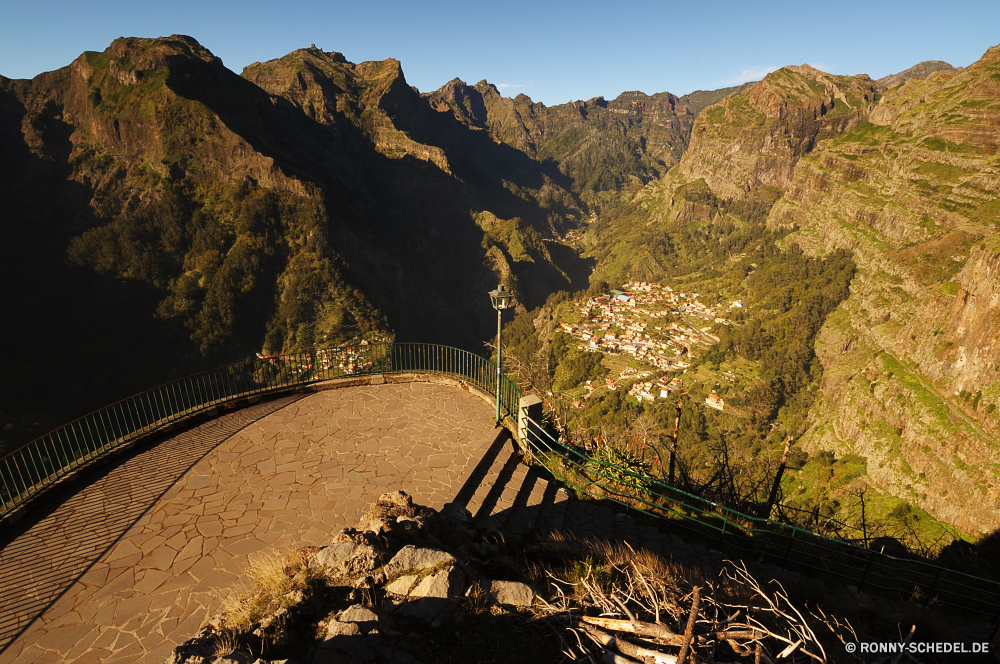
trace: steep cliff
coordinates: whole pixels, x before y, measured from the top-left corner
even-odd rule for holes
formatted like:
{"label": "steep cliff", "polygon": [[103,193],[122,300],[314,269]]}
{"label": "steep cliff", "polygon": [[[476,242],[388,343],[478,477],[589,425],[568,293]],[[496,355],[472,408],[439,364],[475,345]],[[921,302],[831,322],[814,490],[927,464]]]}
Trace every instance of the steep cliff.
{"label": "steep cliff", "polygon": [[313,48],[297,50],[279,59],[263,63],[254,63],[243,70],[242,76],[273,95],[286,99],[310,117],[324,124],[335,126],[346,122],[371,141],[379,152],[397,158],[408,155],[433,163],[446,173],[451,174],[447,159],[440,148],[419,143],[394,124],[393,118],[419,118],[424,112],[424,103],[406,82],[399,62],[393,59],[355,64],[349,62],[338,52],[329,53]]}
{"label": "steep cliff", "polygon": [[876,482],[968,532],[984,532],[1000,527],[1000,452],[996,404],[1000,397],[1000,365],[998,359],[997,260],[996,218],[1000,208],[1000,48],[994,46],[978,62],[962,71],[941,70],[922,80],[911,78],[887,93],[862,126],[823,143],[799,162],[783,199],[772,209],[769,225],[801,228],[787,239],[819,254],[841,246],[852,250],[860,268],[848,299],[822,332],[818,352],[825,366],[824,403],[817,407],[807,445],[855,450],[869,459],[869,473]]}
{"label": "steep cliff", "polygon": [[579,257],[572,251],[549,250],[544,239],[578,213],[576,199],[530,157],[435,111],[407,84],[397,60],[353,65],[338,55],[307,48],[248,69],[246,78],[238,76],[189,36],[157,39],[117,39],[104,53],[86,53],[67,67],[27,80],[0,79],[0,226],[0,274],[11,312],[0,339],[22,359],[6,361],[1,424],[17,417],[17,439],[177,375],[252,355],[335,344],[361,335],[438,341],[479,351],[495,322],[485,294],[504,276],[522,308],[542,302],[551,291],[586,283]]}
{"label": "steep cliff", "polygon": [[750,191],[765,185],[784,190],[789,185],[796,162],[820,141],[848,130],[864,122],[878,98],[879,90],[875,82],[865,75],[851,77],[830,75],[806,65],[786,67],[770,74],[747,90],[708,108],[699,116],[686,157],[680,164],[681,174],[689,181],[703,179],[718,196],[729,199],[740,198]]}

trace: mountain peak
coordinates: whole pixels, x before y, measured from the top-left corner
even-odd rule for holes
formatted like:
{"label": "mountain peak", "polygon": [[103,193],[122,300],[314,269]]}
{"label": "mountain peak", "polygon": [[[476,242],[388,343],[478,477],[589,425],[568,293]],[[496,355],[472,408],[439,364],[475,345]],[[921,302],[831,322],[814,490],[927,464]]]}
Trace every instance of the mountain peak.
{"label": "mountain peak", "polygon": [[923,79],[938,71],[942,71],[953,72],[958,70],[947,62],[932,60],[921,62],[901,72],[878,79],[877,82],[887,87],[893,87],[902,83],[911,78]]}

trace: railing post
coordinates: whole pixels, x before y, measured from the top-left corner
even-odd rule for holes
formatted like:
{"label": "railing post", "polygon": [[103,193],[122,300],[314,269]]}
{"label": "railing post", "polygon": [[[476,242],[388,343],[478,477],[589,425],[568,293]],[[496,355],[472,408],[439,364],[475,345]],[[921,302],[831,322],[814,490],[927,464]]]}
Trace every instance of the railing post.
{"label": "railing post", "polygon": [[930,600],[932,594],[940,577],[943,569],[939,567],[930,588],[927,592],[925,599],[922,605],[922,608],[926,608]]}
{"label": "railing post", "polygon": [[523,454],[530,454],[530,449],[529,438],[531,434],[530,429],[531,421],[538,422],[542,418],[543,400],[536,395],[528,395],[520,398],[518,406],[518,442]]}
{"label": "railing post", "polygon": [[875,554],[874,550],[869,550],[869,557],[864,571],[861,579],[858,585],[858,592],[861,592],[862,588],[872,564]]}

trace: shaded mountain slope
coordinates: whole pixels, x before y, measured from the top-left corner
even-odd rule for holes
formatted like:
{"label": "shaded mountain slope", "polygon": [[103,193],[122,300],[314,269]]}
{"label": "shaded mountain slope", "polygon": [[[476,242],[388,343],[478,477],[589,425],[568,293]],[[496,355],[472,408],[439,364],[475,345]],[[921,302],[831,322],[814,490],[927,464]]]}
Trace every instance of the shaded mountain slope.
{"label": "shaded mountain slope", "polygon": [[552,167],[547,172],[556,178],[554,170],[567,178],[573,190],[590,204],[600,206],[616,200],[618,191],[623,188],[634,188],[656,178],[677,163],[686,148],[696,116],[706,104],[738,91],[741,86],[712,92],[700,92],[681,98],[666,92],[650,95],[636,91],[623,93],[610,102],[602,97],[549,107],[535,102],[523,94],[512,99],[502,97],[496,87],[483,80],[472,87],[457,79],[426,96],[432,108],[443,113],[449,113],[470,127],[486,130],[494,140],[511,146]]}
{"label": "shaded mountain slope", "polygon": [[[10,305],[16,324],[3,326],[3,343],[24,358],[8,364],[3,396],[7,415],[37,408],[63,419],[173,376],[263,351],[276,352],[333,344],[360,335],[436,341],[478,350],[489,333],[492,314],[484,294],[504,277],[524,306],[543,299],[553,290],[570,288],[584,271],[576,254],[563,252],[558,266],[542,240],[575,209],[575,200],[527,156],[484,135],[464,136],[465,128],[454,120],[445,123],[410,89],[395,61],[346,66],[331,56],[311,56],[331,63],[324,85],[339,65],[351,70],[353,83],[327,98],[331,108],[305,110],[301,97],[277,95],[233,73],[190,37],[119,39],[105,53],[86,53],[68,67],[25,81],[0,80],[0,139],[4,155],[0,202],[4,210],[3,282],[13,291]],[[459,151],[448,165],[442,150]],[[56,387],[48,378],[66,376]]]}

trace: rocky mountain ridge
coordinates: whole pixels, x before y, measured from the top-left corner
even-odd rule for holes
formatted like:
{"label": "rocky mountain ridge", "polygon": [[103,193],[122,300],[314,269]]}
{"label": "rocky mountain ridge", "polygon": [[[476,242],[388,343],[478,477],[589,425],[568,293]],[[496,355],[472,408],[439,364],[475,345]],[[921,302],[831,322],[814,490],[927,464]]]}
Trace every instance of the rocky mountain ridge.
{"label": "rocky mountain ridge", "polygon": [[938,71],[956,71],[956,68],[946,62],[942,61],[931,60],[921,62],[901,72],[880,78],[876,81],[887,88],[890,88],[903,83],[912,78],[923,79]]}
{"label": "rocky mountain ridge", "polygon": [[[813,407],[802,446],[813,453],[823,449],[865,457],[870,482],[968,533],[987,533],[1000,526],[1000,452],[996,403],[1000,396],[995,327],[996,218],[1000,197],[996,158],[1000,140],[999,47],[993,47],[976,63],[962,70],[924,63],[901,74],[903,83],[829,75],[807,66],[782,68],[746,90],[705,109],[695,122],[690,145],[677,167],[636,194],[630,225],[643,218],[650,234],[663,225],[680,222],[710,228],[733,222],[738,232],[748,222],[729,213],[738,201],[759,211],[768,230],[790,234],[781,241],[819,257],[839,248],[851,250],[859,268],[848,297],[820,331],[815,351],[825,370],[819,385],[822,397]],[[647,238],[628,245],[628,229],[610,225],[599,242],[625,242],[637,256],[629,263],[626,248],[615,249],[615,278],[654,278],[654,260],[644,248]]]}
{"label": "rocky mountain ridge", "polygon": [[[67,404],[47,427],[170,377],[252,355],[340,342],[360,334],[436,340],[475,349],[489,333],[491,312],[485,293],[503,278],[524,307],[580,279],[581,263],[572,251],[555,258],[541,238],[578,211],[575,198],[526,155],[482,136],[465,136],[459,124],[426,124],[439,117],[407,85],[397,62],[353,64],[308,49],[288,56],[297,68],[309,63],[315,71],[292,76],[314,85],[284,90],[287,99],[232,73],[191,37],[158,39],[119,39],[104,53],[85,53],[69,66],[25,82],[0,78],[0,134],[5,158],[0,166],[0,202],[5,210],[2,276],[20,324],[3,327],[3,340],[27,361],[4,361],[12,379],[4,384],[9,411],[32,411],[32,403]],[[63,361],[45,350],[58,347],[74,361],[73,375],[86,377],[87,388],[71,379],[54,394],[41,377],[60,370]],[[252,70],[272,90],[285,71],[279,61]],[[131,358],[125,372],[107,362],[108,349]]]}
{"label": "rocky mountain ridge", "polygon": [[1000,454],[996,440],[998,422],[995,411],[1000,376],[996,357],[997,313],[995,308],[996,216],[1000,194],[996,157],[1000,142],[1000,88],[997,84],[1000,50],[994,46],[980,60],[962,71],[939,71],[922,80],[912,78],[886,94],[865,125],[821,145],[799,163],[790,186],[772,211],[768,224],[800,227],[789,239],[816,253],[844,246],[852,250],[861,268],[840,316],[833,317],[824,334],[821,355],[829,377],[823,391],[832,412],[817,413],[812,443],[857,449],[867,456],[873,478],[964,530],[981,533],[1000,527]]}
{"label": "rocky mountain ridge", "polygon": [[[700,93],[685,105],[675,96],[630,94],[608,104],[595,100],[590,123],[572,104],[554,113],[524,97],[505,101],[483,82],[491,110],[485,114],[442,112],[446,96],[482,94],[464,84],[422,96],[407,83],[398,60],[352,64],[341,55],[310,47],[249,67],[238,77],[192,37],[177,35],[157,39],[119,38],[104,52],[86,52],[67,67],[27,80],[0,79],[0,144],[6,156],[0,168],[0,204],[5,210],[2,278],[12,291],[11,307],[25,324],[4,327],[5,346],[21,349],[26,362],[2,360],[18,388],[4,397],[29,412],[33,403],[66,404],[45,424],[45,408],[17,423],[14,437],[24,440],[80,413],[162,380],[259,352],[286,352],[365,335],[441,341],[479,351],[493,324],[483,295],[502,278],[521,306],[537,306],[553,291],[583,288],[592,265],[556,240],[586,217],[586,197],[615,196],[623,181],[643,182],[675,160],[686,144],[684,128],[699,105],[729,91]],[[57,347],[74,360],[73,375],[87,376],[87,387],[69,380],[56,397],[41,377],[61,371],[63,363],[46,350]],[[504,128],[501,109],[547,118],[525,143]],[[113,370],[105,358],[108,348],[131,358],[128,371]],[[559,149],[547,146],[559,135]]]}
{"label": "rocky mountain ridge", "polygon": [[[764,222],[771,231],[799,228],[786,240],[816,254],[849,247],[861,266],[851,297],[823,329],[816,352],[826,368],[807,446],[856,450],[868,457],[873,480],[971,533],[996,527],[983,512],[996,499],[995,418],[994,305],[997,119],[996,48],[964,71],[925,62],[901,74],[903,83],[827,74],[805,65],[781,69],[755,84],[682,96],[633,92],[548,108],[523,95],[507,99],[485,80],[472,87],[457,79],[425,95],[408,85],[398,60],[352,64],[340,54],[305,48],[234,74],[193,38],[176,36],[157,39],[117,39],[104,53],[87,52],[67,67],[26,81],[0,80],[0,202],[5,209],[1,272],[21,324],[4,327],[2,339],[25,359],[4,359],[6,417],[37,402],[64,403],[54,426],[82,404],[95,407],[160,380],[262,351],[283,352],[367,336],[439,340],[476,350],[494,324],[482,295],[502,279],[528,309],[543,302],[551,292],[585,287],[594,262],[556,240],[598,212],[592,238],[613,227],[616,246],[599,270],[662,270],[661,245],[635,230],[673,223],[711,226],[723,219],[745,229]],[[66,356],[88,385],[68,379],[55,396],[46,377],[65,372]],[[905,377],[915,397],[900,401],[896,378],[874,379],[883,374]],[[929,441],[943,432],[964,441],[949,448]],[[637,212],[615,217],[623,203]],[[108,357],[128,357],[126,370]]]}

